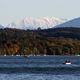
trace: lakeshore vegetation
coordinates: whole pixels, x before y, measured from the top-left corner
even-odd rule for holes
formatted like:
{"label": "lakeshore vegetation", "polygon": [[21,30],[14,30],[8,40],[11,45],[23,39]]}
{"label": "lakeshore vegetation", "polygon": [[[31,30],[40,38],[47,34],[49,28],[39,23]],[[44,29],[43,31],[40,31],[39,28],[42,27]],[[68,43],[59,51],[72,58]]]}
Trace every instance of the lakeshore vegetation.
{"label": "lakeshore vegetation", "polygon": [[37,30],[26,30],[12,29],[8,28],[2,29],[0,29],[0,55],[79,55],[80,53],[80,28],[73,28],[69,27],[71,28],[59,28],[49,29],[41,30],[40,28]]}

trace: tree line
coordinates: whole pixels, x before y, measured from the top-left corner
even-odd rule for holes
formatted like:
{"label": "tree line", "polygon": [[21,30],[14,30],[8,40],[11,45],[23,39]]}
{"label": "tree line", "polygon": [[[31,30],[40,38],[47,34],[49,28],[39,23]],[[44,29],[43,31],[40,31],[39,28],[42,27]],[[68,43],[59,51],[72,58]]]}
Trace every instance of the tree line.
{"label": "tree line", "polygon": [[[0,29],[0,55],[25,55],[23,56],[28,55],[79,55],[80,53],[80,40],[76,38],[75,39],[68,37],[70,38],[66,38],[62,36],[54,37],[56,36],[50,36],[48,37],[47,35],[47,37],[40,34],[41,32],[39,34],[39,31],[21,30],[17,29],[12,29],[7,28],[3,29]],[[46,34],[45,32],[44,34]]]}

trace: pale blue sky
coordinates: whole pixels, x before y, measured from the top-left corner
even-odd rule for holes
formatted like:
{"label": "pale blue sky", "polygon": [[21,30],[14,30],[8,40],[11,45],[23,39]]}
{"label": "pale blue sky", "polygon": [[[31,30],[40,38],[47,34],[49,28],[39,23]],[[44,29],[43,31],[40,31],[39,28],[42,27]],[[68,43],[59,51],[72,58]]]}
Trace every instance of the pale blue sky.
{"label": "pale blue sky", "polygon": [[33,17],[37,17],[48,16],[52,16],[60,18],[67,18],[72,19],[70,18],[80,17],[80,0],[0,0],[0,24],[4,25],[8,25],[7,24],[16,20],[25,18],[26,17],[31,17],[29,16]]}

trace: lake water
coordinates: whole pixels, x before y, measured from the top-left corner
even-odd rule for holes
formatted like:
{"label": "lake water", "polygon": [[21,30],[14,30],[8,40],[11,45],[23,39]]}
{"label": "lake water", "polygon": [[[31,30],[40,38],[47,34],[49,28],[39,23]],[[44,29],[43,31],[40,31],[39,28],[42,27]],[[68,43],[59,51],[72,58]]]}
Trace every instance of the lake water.
{"label": "lake water", "polygon": [[[0,56],[0,80],[80,80],[80,56],[32,56],[28,57],[18,56]],[[66,65],[62,63],[66,60],[69,60],[73,63],[70,65]]]}

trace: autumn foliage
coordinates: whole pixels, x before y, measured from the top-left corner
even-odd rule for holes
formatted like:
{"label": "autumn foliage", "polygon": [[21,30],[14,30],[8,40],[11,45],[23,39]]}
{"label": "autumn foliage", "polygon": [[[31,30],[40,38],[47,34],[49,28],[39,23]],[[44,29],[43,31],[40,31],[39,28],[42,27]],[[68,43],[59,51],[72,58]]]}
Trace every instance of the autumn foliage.
{"label": "autumn foliage", "polygon": [[[80,29],[65,29],[61,28],[63,29],[46,30],[26,30],[12,29],[6,28],[4,29],[0,29],[0,55],[6,55],[4,54],[9,55],[76,55],[80,54],[80,38],[79,40],[80,36],[79,38],[80,31],[79,31]],[[64,34],[65,32],[65,36]],[[75,35],[77,36],[74,36]]]}

